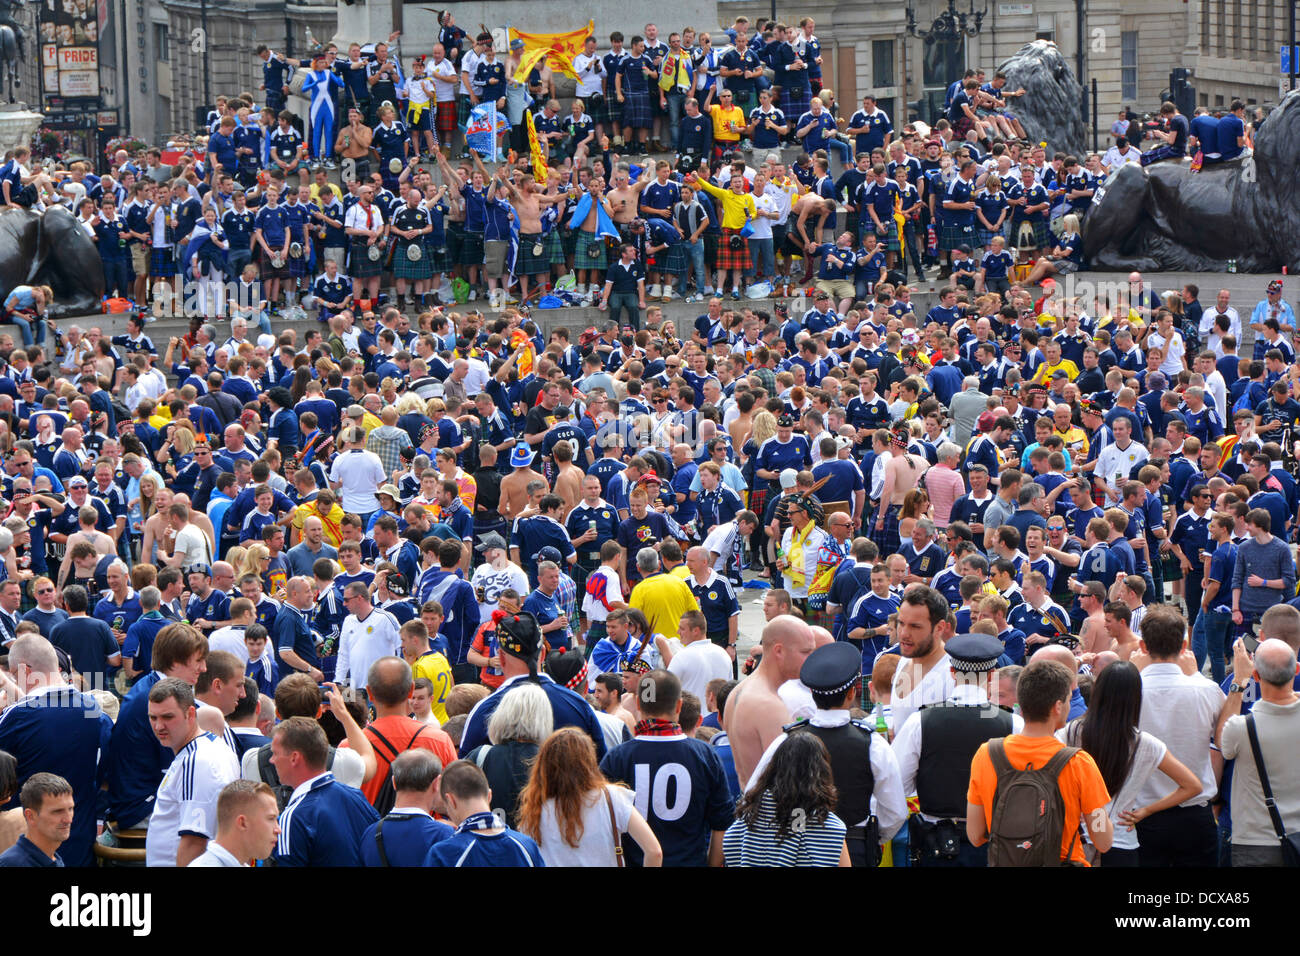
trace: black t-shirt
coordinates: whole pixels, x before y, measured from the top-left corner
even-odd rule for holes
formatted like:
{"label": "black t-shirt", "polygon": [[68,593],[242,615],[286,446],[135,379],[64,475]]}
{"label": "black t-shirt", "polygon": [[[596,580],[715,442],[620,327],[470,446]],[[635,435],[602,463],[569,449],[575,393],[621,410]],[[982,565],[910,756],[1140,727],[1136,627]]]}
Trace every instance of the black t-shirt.
{"label": "black t-shirt", "polygon": [[102,688],[107,686],[105,674],[107,658],[120,652],[120,648],[107,624],[97,618],[75,617],[57,624],[51,635],[51,643],[66,652],[74,668],[89,681],[91,687]]}
{"label": "black t-shirt", "polygon": [[1185,154],[1189,132],[1189,124],[1187,118],[1179,113],[1170,118],[1169,128],[1177,134],[1171,146],[1178,154]]}
{"label": "black t-shirt", "polygon": [[546,432],[555,422],[554,410],[548,409],[543,406],[539,405],[533,407],[528,411],[525,422],[525,435],[532,435]]}

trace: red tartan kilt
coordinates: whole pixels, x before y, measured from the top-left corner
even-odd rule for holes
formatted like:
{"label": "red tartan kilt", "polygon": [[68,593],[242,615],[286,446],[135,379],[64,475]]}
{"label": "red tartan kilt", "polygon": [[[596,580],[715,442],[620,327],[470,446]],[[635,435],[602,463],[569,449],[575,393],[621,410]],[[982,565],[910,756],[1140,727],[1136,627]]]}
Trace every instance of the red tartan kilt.
{"label": "red tartan kilt", "polygon": [[751,266],[747,240],[743,237],[739,248],[732,248],[731,236],[740,236],[741,230],[723,227],[717,254],[717,270],[744,270]]}
{"label": "red tartan kilt", "polygon": [[457,104],[455,100],[437,102],[435,114],[435,127],[438,132],[450,135],[457,126]]}

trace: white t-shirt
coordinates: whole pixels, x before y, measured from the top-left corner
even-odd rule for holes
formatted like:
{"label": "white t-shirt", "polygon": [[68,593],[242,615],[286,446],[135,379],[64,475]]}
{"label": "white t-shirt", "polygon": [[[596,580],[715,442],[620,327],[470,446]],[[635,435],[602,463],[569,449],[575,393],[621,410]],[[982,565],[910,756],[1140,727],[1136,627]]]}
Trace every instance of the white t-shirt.
{"label": "white t-shirt", "polygon": [[599,52],[589,57],[583,53],[573,58],[573,66],[578,76],[576,96],[583,99],[603,92],[603,80],[605,75],[603,71],[603,65]]}
{"label": "white t-shirt", "polygon": [[423,75],[419,77],[411,77],[407,84],[407,94],[409,102],[413,105],[428,105],[430,101],[430,95],[434,89],[433,81],[427,76]]}
{"label": "white t-shirt", "polygon": [[184,559],[181,566],[188,567],[198,564],[211,564],[211,546],[204,532],[193,524],[186,524],[176,535],[174,548],[176,553],[184,553]]}
{"label": "white t-shirt", "polygon": [[475,568],[470,581],[472,588],[484,590],[485,601],[479,603],[480,621],[487,621],[499,605],[499,598],[502,591],[508,588],[513,589],[523,598],[530,590],[526,573],[516,565],[508,562],[505,568],[496,571],[490,564],[483,564]]}
{"label": "white t-shirt", "polygon": [[450,60],[444,58],[440,63],[434,63],[431,59],[426,65],[426,71],[432,78],[434,82],[434,90],[438,102],[454,102],[457,90],[457,80],[455,68]]}
{"label": "white t-shirt", "polygon": [[374,607],[363,621],[350,614],[344,621],[340,633],[336,680],[340,682],[349,681],[356,687],[365,688],[370,666],[382,657],[391,656],[401,656],[400,626],[391,613]]}
{"label": "white t-shirt", "polygon": [[[474,79],[478,64],[482,61],[483,57],[472,49],[464,52],[461,62],[461,71],[462,77],[468,75],[471,79],[471,84],[476,95],[480,95],[482,88]],[[468,96],[470,91],[462,79],[460,86],[460,94]]]}
{"label": "white t-shirt", "polygon": [[609,610],[604,602],[623,601],[623,594],[620,576],[614,568],[603,564],[589,575],[588,584],[591,578],[603,578],[605,586],[605,600],[601,600],[588,593],[584,593],[581,609],[590,622],[603,622],[608,618]]}
{"label": "white t-shirt", "polygon": [[[762,216],[757,216],[751,221],[753,232],[752,238],[761,239],[767,239],[772,238],[772,224],[776,220]],[[779,206],[775,198],[766,193],[754,197],[756,208],[758,212],[779,213]]]}
{"label": "white t-shirt", "polygon": [[198,835],[211,840],[216,836],[216,804],[219,793],[226,784],[239,778],[239,762],[229,747],[208,733],[200,733],[172,761],[157,792],[146,838],[146,865],[150,867],[175,866],[181,835]]}
{"label": "white t-shirt", "polygon": [[352,449],[340,455],[335,459],[328,477],[331,482],[339,482],[344,511],[360,515],[367,515],[379,509],[379,504],[374,491],[388,480],[382,462],[373,452],[357,449]]}
{"label": "white t-shirt", "polygon": [[712,679],[730,680],[732,672],[732,662],[728,653],[710,640],[705,639],[683,645],[682,651],[673,657],[667,669],[680,679],[683,690],[695,694],[703,707],[707,698],[707,685]]}
{"label": "white t-shirt", "polygon": [[[1136,829],[1131,829],[1121,821],[1120,814],[1126,810],[1133,810],[1145,804],[1136,798],[1152,773],[1163,760],[1168,750],[1164,742],[1150,733],[1142,731],[1135,731],[1139,735],[1129,773],[1119,790],[1105,808],[1113,824],[1114,829],[1113,848],[1136,850],[1139,846]],[[1056,732],[1057,738],[1068,745],[1078,746],[1078,736],[1076,732],[1076,721]]]}
{"label": "white t-shirt", "polygon": [[[1133,468],[1145,461],[1149,456],[1147,449],[1136,441],[1131,441],[1127,449],[1121,449],[1113,442],[1105,447],[1098,456],[1094,475],[1104,480],[1107,484],[1122,488]],[[1119,503],[1107,493],[1106,499],[1108,508]]]}
{"label": "white t-shirt", "polygon": [[[537,843],[548,867],[616,867],[615,842],[618,837],[627,832],[631,814],[634,809],[634,791],[607,783],[606,789],[613,807],[614,820],[611,824],[609,805],[598,790],[587,795],[582,814],[582,827],[577,848],[565,842],[555,811],[554,800],[548,800],[542,809]],[[616,824],[619,836],[613,832]]]}

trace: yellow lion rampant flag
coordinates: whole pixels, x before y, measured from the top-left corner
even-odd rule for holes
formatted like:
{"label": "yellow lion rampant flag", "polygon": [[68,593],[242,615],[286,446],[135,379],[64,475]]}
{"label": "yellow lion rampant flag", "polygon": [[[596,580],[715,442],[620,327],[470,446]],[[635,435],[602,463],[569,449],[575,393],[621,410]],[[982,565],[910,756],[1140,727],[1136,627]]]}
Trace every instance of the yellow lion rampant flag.
{"label": "yellow lion rampant flag", "polygon": [[530,110],[525,110],[527,131],[534,177],[538,184],[545,186],[548,180],[548,169],[535,128],[534,114]]}
{"label": "yellow lion rampant flag", "polygon": [[529,74],[543,57],[550,57],[551,68],[577,80],[577,74],[571,61],[582,51],[585,40],[594,30],[594,21],[590,20],[585,27],[570,32],[545,34],[525,32],[512,27],[508,29],[509,40],[520,39],[525,45],[520,64],[513,78],[516,82],[525,83]]}

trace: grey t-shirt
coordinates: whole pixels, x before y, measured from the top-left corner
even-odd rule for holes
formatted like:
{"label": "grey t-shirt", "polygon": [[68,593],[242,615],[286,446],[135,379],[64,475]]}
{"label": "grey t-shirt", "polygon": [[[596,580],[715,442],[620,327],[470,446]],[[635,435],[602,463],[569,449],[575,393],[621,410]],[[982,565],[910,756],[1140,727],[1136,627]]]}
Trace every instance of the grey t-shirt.
{"label": "grey t-shirt", "polygon": [[[1293,758],[1300,739],[1300,701],[1289,705],[1279,705],[1261,700],[1252,707],[1263,760],[1276,804],[1288,833],[1300,830],[1300,762]],[[1246,726],[1246,716],[1237,714],[1228,720],[1222,731],[1222,754],[1225,759],[1235,759],[1231,796],[1233,825],[1231,842],[1244,845],[1277,846],[1278,839],[1265,804]]]}

